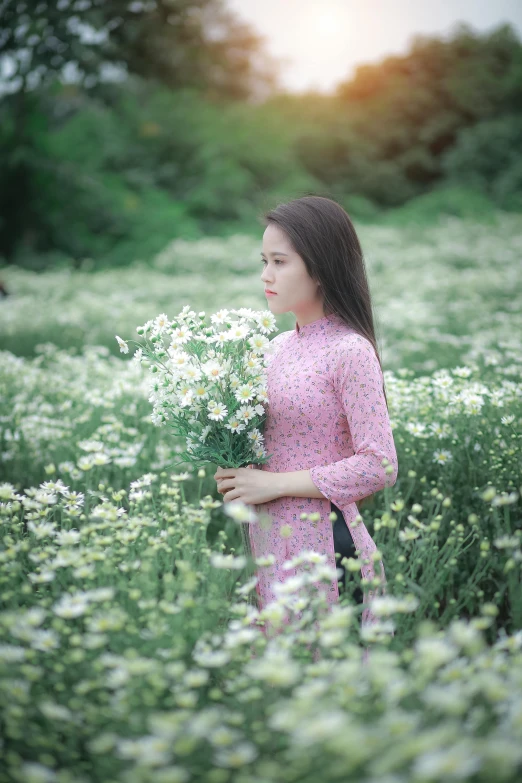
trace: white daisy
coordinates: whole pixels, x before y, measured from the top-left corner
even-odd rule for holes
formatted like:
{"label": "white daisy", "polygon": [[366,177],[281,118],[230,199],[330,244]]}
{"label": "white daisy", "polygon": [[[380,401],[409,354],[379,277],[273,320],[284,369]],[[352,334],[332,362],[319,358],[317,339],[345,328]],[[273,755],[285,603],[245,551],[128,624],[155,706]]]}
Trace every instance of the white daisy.
{"label": "white daisy", "polygon": [[452,455],[450,451],[443,449],[433,452],[433,462],[443,465],[447,463],[452,460]]}
{"label": "white daisy", "polygon": [[268,312],[263,314],[259,317],[257,317],[257,321],[258,327],[263,334],[267,334],[274,330],[276,323],[275,317],[272,313]]}
{"label": "white daisy", "polygon": [[205,363],[202,367],[202,369],[206,376],[214,380],[222,378],[225,373],[225,369],[218,361],[210,361]]}
{"label": "white daisy", "polygon": [[227,332],[222,331],[217,333],[213,336],[212,341],[213,342],[217,344],[223,344],[229,341],[230,340],[229,333]]}
{"label": "white daisy", "polygon": [[156,317],[154,324],[156,332],[162,332],[168,327],[170,323],[167,314],[161,314]]}
{"label": "white daisy", "polygon": [[58,602],[54,604],[52,608],[55,614],[62,618],[67,619],[78,617],[84,614],[89,607],[88,602],[84,595],[78,595],[64,594]]}
{"label": "white daisy", "polygon": [[169,348],[168,353],[170,357],[170,365],[174,368],[186,368],[190,361],[190,356],[184,351],[172,351]]}
{"label": "white daisy", "polygon": [[229,309],[222,309],[217,312],[211,316],[211,322],[214,324],[222,324],[226,322],[229,316]]}
{"label": "white daisy", "polygon": [[192,404],[193,398],[193,390],[189,389],[181,396],[180,401],[180,406],[183,407],[188,407]]}
{"label": "white daisy", "polygon": [[177,388],[177,392],[179,396],[183,396],[191,392],[192,388],[191,384],[186,381],[181,381],[178,386]]}
{"label": "white daisy", "polygon": [[262,334],[253,334],[249,340],[249,344],[251,348],[254,353],[260,353],[265,350],[269,343],[267,337]]}
{"label": "white daisy", "polygon": [[194,395],[194,399],[203,399],[207,397],[208,395],[208,391],[207,387],[203,384],[198,384],[194,387],[193,391]]}
{"label": "white daisy", "polygon": [[246,338],[250,332],[250,328],[245,324],[235,324],[229,331],[229,340],[240,340]]}
{"label": "white daisy", "polygon": [[192,335],[191,330],[186,326],[182,325],[172,330],[171,344],[176,345],[181,345],[187,343],[191,339]]}
{"label": "white daisy", "polygon": [[224,419],[228,412],[226,406],[214,400],[211,400],[208,405],[207,409],[209,412],[208,418],[212,420],[219,421]]}
{"label": "white daisy", "polygon": [[127,342],[125,341],[117,335],[116,334],[116,339],[118,342],[120,348],[120,352],[124,353],[128,353],[129,349]]}
{"label": "white daisy", "polygon": [[248,405],[240,408],[236,415],[242,421],[247,423],[250,422],[255,415],[255,410],[252,406]]}
{"label": "white daisy", "polygon": [[190,364],[184,368],[180,374],[182,379],[194,382],[200,380],[202,375],[200,368]]}
{"label": "white daisy", "polygon": [[144,358],[143,355],[143,349],[140,347],[136,349],[135,353],[134,353],[131,361],[135,363],[136,364],[140,364],[142,359]]}
{"label": "white daisy", "polygon": [[255,311],[250,308],[243,307],[238,309],[233,311],[233,312],[242,317],[247,318],[253,318],[255,314]]}
{"label": "white daisy", "polygon": [[251,372],[260,372],[262,368],[262,361],[260,357],[252,352],[250,352],[247,357],[244,361],[244,365],[245,369]]}
{"label": "white daisy", "polygon": [[55,537],[55,541],[58,545],[63,546],[68,546],[73,545],[79,543],[81,536],[80,532],[74,528],[69,530],[63,530],[58,532]]}
{"label": "white daisy", "polygon": [[244,384],[235,391],[235,395],[236,399],[240,402],[247,402],[253,399],[255,392],[249,384]]}
{"label": "white daisy", "polygon": [[242,422],[236,417],[232,417],[225,425],[226,428],[234,432],[241,432],[246,426],[246,424]]}
{"label": "white daisy", "polygon": [[426,428],[426,424],[419,422],[409,422],[405,425],[408,432],[417,437],[422,436]]}
{"label": "white daisy", "polygon": [[248,433],[247,437],[252,441],[258,446],[262,444],[263,437],[260,431],[256,429],[255,429]]}
{"label": "white daisy", "polygon": [[211,429],[211,425],[207,425],[202,431],[199,437],[200,442],[204,442],[205,441],[207,436]]}

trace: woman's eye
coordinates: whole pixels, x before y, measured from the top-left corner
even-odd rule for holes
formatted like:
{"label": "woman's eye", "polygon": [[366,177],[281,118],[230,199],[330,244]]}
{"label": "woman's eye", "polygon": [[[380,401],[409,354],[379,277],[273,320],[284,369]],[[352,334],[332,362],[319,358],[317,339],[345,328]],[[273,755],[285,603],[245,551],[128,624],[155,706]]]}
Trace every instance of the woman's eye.
{"label": "woman's eye", "polygon": [[[278,259],[274,259],[274,262],[277,263],[282,263],[282,260]],[[266,263],[266,259],[261,259],[261,263]]]}

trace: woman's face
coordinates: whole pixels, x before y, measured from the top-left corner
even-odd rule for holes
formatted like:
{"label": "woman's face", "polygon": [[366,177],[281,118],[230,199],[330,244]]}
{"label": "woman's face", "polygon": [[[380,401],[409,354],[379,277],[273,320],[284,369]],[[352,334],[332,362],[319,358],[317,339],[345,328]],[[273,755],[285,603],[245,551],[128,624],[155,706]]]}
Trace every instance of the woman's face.
{"label": "woman's face", "polygon": [[261,276],[265,289],[275,292],[275,296],[271,296],[265,293],[270,311],[275,315],[290,311],[294,313],[300,324],[314,319],[323,315],[322,300],[322,294],[319,284],[310,277],[303,260],[293,249],[284,232],[276,224],[269,224],[265,230],[262,243],[262,259],[263,271]]}

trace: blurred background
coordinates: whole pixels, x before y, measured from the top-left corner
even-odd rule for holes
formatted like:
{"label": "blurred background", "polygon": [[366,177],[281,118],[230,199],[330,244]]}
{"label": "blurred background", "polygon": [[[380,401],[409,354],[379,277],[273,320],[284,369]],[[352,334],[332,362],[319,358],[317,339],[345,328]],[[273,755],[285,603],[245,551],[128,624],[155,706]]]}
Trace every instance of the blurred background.
{"label": "blurred background", "polygon": [[[414,3],[410,0],[300,2],[289,0],[129,0],[0,0],[0,346],[29,357],[46,340],[62,348],[104,345],[116,356],[115,332],[127,338],[136,324],[165,311],[172,317],[186,303],[199,310],[230,306],[266,307],[258,266],[263,226],[259,216],[279,202],[312,193],[336,199],[347,209],[360,235],[367,260],[382,347],[388,366],[428,370],[459,360],[491,312],[490,323],[504,310],[503,329],[517,328],[520,315],[511,299],[520,284],[514,268],[519,260],[522,193],[522,7],[519,1]],[[285,329],[293,320],[284,314],[279,325]]]}
{"label": "blurred background", "polygon": [[149,260],[175,237],[190,239],[252,231],[260,237],[257,214],[280,200],[314,192],[340,199],[356,220],[381,221],[382,213],[420,201],[418,209],[461,214],[494,206],[518,212],[522,206],[522,5],[518,2],[468,2],[420,3],[386,0],[365,3],[226,0],[67,0],[41,1],[1,0],[0,211],[0,256],[4,264],[40,269],[61,265],[125,266],[137,259]]}

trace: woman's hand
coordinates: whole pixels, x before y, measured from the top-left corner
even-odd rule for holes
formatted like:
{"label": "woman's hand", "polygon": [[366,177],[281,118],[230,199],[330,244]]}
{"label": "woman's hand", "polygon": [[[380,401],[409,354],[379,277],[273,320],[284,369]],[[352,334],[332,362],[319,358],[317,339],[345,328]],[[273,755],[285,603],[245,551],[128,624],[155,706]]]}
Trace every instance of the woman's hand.
{"label": "woman's hand", "polygon": [[277,473],[249,468],[218,468],[214,476],[217,483],[218,492],[224,494],[223,503],[239,500],[248,505],[257,505],[268,502],[281,496],[278,488]]}

